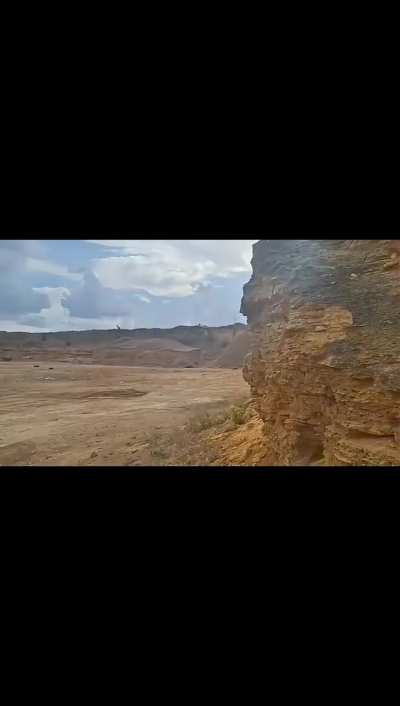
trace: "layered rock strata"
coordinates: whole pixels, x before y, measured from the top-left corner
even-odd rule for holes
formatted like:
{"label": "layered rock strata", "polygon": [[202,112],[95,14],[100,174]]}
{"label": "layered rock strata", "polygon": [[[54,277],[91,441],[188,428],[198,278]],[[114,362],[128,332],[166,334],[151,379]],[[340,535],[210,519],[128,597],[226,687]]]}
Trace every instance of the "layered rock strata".
{"label": "layered rock strata", "polygon": [[241,311],[246,315],[253,334],[253,348],[245,360],[244,375],[249,384],[258,411],[264,423],[264,433],[268,462],[272,465],[328,465],[341,466],[367,465],[400,466],[400,240],[293,240],[260,240],[254,247],[253,276],[245,287]]}

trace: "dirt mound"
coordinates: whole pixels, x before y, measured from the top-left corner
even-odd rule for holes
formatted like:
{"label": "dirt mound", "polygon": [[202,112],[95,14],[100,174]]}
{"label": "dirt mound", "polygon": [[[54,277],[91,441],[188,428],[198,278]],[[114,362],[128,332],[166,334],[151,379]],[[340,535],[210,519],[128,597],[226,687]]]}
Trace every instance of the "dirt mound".
{"label": "dirt mound", "polygon": [[251,343],[251,334],[246,330],[237,335],[233,340],[212,363],[212,367],[223,368],[235,368],[242,367],[244,359],[250,349]]}

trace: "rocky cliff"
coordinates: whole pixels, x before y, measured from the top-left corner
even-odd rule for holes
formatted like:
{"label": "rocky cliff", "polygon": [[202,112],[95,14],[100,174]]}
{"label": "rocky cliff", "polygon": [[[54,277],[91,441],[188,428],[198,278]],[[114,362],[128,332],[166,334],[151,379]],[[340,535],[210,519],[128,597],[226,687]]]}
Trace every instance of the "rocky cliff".
{"label": "rocky cliff", "polygon": [[268,462],[272,465],[331,465],[338,466],[369,465],[400,466],[400,240],[288,240],[261,240],[254,246],[253,277],[245,287],[242,308],[254,335],[253,351],[245,359],[244,375],[250,386],[257,409],[264,423],[264,435]]}

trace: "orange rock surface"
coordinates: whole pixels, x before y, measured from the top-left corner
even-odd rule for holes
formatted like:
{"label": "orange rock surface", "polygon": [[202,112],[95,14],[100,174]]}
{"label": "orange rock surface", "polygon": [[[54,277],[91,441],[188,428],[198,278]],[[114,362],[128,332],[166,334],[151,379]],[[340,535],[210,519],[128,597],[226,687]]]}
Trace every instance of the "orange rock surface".
{"label": "orange rock surface", "polygon": [[261,240],[254,247],[252,280],[245,286],[242,309],[252,330],[253,348],[245,360],[244,375],[250,386],[255,405],[263,423],[266,465],[397,466],[400,461],[400,240]]}

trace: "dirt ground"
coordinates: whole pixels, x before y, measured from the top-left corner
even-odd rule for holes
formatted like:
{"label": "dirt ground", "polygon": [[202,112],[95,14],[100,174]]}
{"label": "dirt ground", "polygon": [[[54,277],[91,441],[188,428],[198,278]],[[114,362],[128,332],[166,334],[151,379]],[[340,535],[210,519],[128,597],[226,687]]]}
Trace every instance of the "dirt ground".
{"label": "dirt ground", "polygon": [[148,459],[149,439],[156,434],[181,432],[191,417],[209,411],[215,412],[248,396],[249,388],[243,379],[241,370],[217,369],[174,369],[87,365],[76,365],[46,362],[1,362],[0,367],[0,465],[30,466],[65,465],[84,466],[142,465]]}

